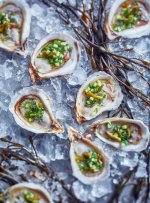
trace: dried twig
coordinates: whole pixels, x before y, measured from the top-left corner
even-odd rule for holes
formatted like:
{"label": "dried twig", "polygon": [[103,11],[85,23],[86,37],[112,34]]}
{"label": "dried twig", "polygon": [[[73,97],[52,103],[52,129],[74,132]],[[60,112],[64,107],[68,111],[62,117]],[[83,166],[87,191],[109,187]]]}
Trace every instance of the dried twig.
{"label": "dried twig", "polygon": [[[7,143],[9,145],[5,148],[1,148],[0,151],[0,158],[4,159],[3,160],[1,164],[1,166],[3,162],[8,162],[9,159],[9,163],[11,166],[11,162],[15,160],[19,161],[23,161],[28,164],[33,166],[40,170],[43,174],[44,171],[49,179],[50,178],[55,181],[60,183],[62,187],[68,194],[68,196],[73,200],[71,201],[82,203],[82,201],[78,200],[75,196],[72,190],[66,185],[64,181],[60,179],[50,166],[48,167],[44,161],[39,157],[35,146],[33,140],[30,136],[29,140],[31,144],[32,148],[32,150],[29,150],[28,148],[21,144],[9,141],[9,140],[4,138],[0,138],[0,141]],[[14,184],[18,182],[13,176],[13,174],[9,171],[8,171],[1,167],[0,170],[0,179],[4,180],[5,181],[7,180],[9,183]]]}
{"label": "dried twig", "polygon": [[[134,71],[138,77],[144,80],[149,87],[150,84],[148,80],[143,74],[143,70],[150,71],[150,63],[146,61],[135,58],[128,58],[122,54],[126,51],[130,51],[133,49],[122,50],[118,53],[112,52],[108,49],[108,44],[119,43],[116,41],[112,42],[108,41],[103,28],[104,26],[103,22],[105,15],[105,7],[107,3],[107,0],[103,0],[99,1],[99,6],[94,7],[96,1],[92,0],[91,1],[90,7],[89,11],[86,10],[82,0],[78,1],[78,5],[82,5],[83,10],[77,6],[73,8],[69,3],[67,4],[62,3],[62,4],[55,0],[42,0],[48,6],[53,6],[61,19],[67,24],[71,26],[80,42],[83,44],[91,62],[93,68],[99,70],[104,71],[110,74],[114,79],[118,81],[121,86],[124,93],[124,98],[137,98],[139,102],[144,102],[146,106],[150,111],[150,97],[145,94],[139,89],[135,88],[128,79],[127,72],[130,71]],[[133,118],[132,113],[127,103],[127,99],[125,99],[119,109],[115,113],[111,112],[111,116],[121,116],[125,113],[128,118]],[[126,184],[130,178],[135,170],[127,175],[128,178],[123,180],[118,186],[120,192],[115,193],[119,199],[119,194]],[[147,164],[148,178],[149,176],[149,153],[147,156],[148,163]],[[80,25],[76,27],[72,20],[72,17],[76,19],[76,21]],[[140,189],[140,185],[134,189],[137,195]],[[149,191],[149,184],[150,180],[147,180],[147,191]],[[145,200],[148,201],[148,195],[145,195]],[[141,181],[141,188],[144,180],[145,184],[145,179]],[[114,201],[118,201],[115,198]]]}
{"label": "dried twig", "polygon": [[[150,107],[150,98],[146,95],[140,90],[133,87],[129,80],[127,78],[127,74],[126,70],[135,71],[139,77],[141,77],[149,86],[150,84],[143,74],[138,68],[139,67],[145,69],[150,70],[150,64],[145,61],[137,59],[132,59],[119,54],[113,53],[108,50],[107,45],[108,41],[103,28],[103,23],[105,11],[105,7],[107,0],[100,1],[98,11],[94,8],[95,0],[91,0],[91,6],[89,11],[87,11],[83,2],[84,1],[78,1],[78,5],[82,5],[83,9],[77,7],[73,7],[69,4],[59,3],[58,1],[50,0],[42,0],[48,6],[54,6],[61,19],[66,23],[70,25],[85,48],[90,59],[93,68],[96,69],[105,71],[112,75],[126,90],[126,94],[133,96],[134,95],[146,104],[147,107]],[[76,18],[76,21],[81,24],[77,28],[71,20],[72,16]],[[124,74],[119,70],[124,68]],[[116,70],[118,74],[116,76]]]}

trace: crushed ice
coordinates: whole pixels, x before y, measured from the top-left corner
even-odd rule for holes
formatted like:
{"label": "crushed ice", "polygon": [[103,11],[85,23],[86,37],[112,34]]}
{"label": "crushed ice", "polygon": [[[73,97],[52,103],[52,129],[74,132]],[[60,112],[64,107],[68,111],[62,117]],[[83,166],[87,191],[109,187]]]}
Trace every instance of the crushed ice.
{"label": "crushed ice", "polygon": [[[28,42],[28,56],[24,59],[16,55],[0,51],[0,96],[0,110],[1,118],[0,127],[1,137],[8,135],[12,136],[12,140],[18,142],[27,144],[26,139],[31,134],[17,126],[8,110],[10,100],[14,92],[25,86],[30,86],[31,84],[30,78],[28,72],[29,56],[33,51],[39,41],[50,32],[61,31],[65,30],[72,34],[70,28],[61,23],[53,9],[45,7],[42,3],[37,3],[37,0],[32,0],[32,18],[31,33]],[[85,127],[79,126],[76,122],[73,109],[77,92],[81,84],[87,79],[88,75],[92,72],[91,67],[84,50],[82,50],[81,67],[76,70],[72,75],[62,78],[55,78],[49,81],[42,81],[40,87],[47,91],[47,93],[52,97],[53,112],[58,120],[65,126],[65,133],[59,137],[46,135],[41,135],[35,136],[35,143],[38,149],[40,155],[47,164],[53,161],[61,161],[70,167],[68,150],[69,146],[67,139],[67,133],[66,129],[70,126],[77,128],[83,132]],[[112,179],[108,178],[100,183],[92,186],[86,186],[82,184],[77,180],[73,183],[72,187],[77,197],[83,201],[88,202],[99,202],[98,198],[100,198],[112,192],[113,184],[117,184],[119,179],[116,177],[121,176],[120,166],[124,166],[131,170],[138,162],[140,166],[136,173],[136,177],[145,177],[146,164],[143,160],[139,160],[139,157],[137,153],[130,155],[127,153],[119,151],[105,144],[98,140],[94,142],[104,150],[111,160],[112,165],[111,174]],[[139,107],[137,101],[129,100],[128,103],[134,115],[134,117],[143,120],[147,125],[149,121],[148,111]],[[149,52],[150,37],[147,37],[142,40],[132,41],[127,45],[131,48],[134,43],[134,51],[140,54],[145,54]],[[136,87],[140,87],[147,94],[147,84],[141,80],[137,80],[137,75],[133,72],[129,72],[128,76],[130,80]],[[59,195],[62,190],[58,184],[54,182],[50,190],[54,190],[53,196],[54,200],[59,201]],[[119,48],[125,47],[126,43],[123,41],[119,41]],[[65,168],[62,163],[61,172],[65,174]],[[67,202],[65,195],[64,196],[64,202]],[[59,162],[58,163],[57,167],[60,167]],[[71,174],[69,179],[73,178]],[[64,0],[58,0],[62,2]]]}

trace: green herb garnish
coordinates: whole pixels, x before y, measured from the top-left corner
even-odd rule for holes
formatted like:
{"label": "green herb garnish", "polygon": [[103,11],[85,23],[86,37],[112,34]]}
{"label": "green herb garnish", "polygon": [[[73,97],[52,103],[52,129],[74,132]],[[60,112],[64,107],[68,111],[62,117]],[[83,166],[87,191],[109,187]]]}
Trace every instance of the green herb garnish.
{"label": "green herb garnish", "polygon": [[54,40],[52,41],[48,44],[48,45],[43,48],[41,52],[38,56],[38,58],[43,58],[48,60],[50,65],[52,65],[53,68],[58,68],[62,66],[68,59],[69,61],[70,55],[70,53],[72,49],[65,41],[58,40]]}
{"label": "green herb garnish", "polygon": [[9,15],[3,12],[1,13],[0,14],[0,33],[7,35],[9,30],[9,29],[14,28],[15,28],[19,29],[20,27],[16,22],[16,20],[14,19],[12,14],[9,14]]}
{"label": "green herb garnish", "polygon": [[121,10],[116,16],[113,24],[112,25],[113,30],[117,32],[119,32],[123,31],[127,29],[131,29],[134,25],[136,25],[140,23],[140,18],[141,20],[142,13],[139,6],[137,2],[132,2],[131,4],[129,0],[129,4],[128,2],[125,2],[121,8]]}
{"label": "green herb garnish", "polygon": [[33,99],[27,99],[29,100],[25,100],[21,105],[20,108],[24,109],[25,111],[24,116],[28,121],[29,122],[31,123],[35,121],[42,121],[43,116],[44,112],[44,107],[42,103],[37,101]]}
{"label": "green herb garnish", "polygon": [[0,201],[4,201],[5,199],[5,195],[2,193],[0,193]]}
{"label": "green herb garnish", "polygon": [[108,130],[109,129],[113,128],[113,126],[112,122],[108,122],[107,125]]}
{"label": "green herb garnish", "polygon": [[10,21],[7,14],[2,12],[1,14],[0,12],[0,26],[5,24]]}
{"label": "green herb garnish", "polygon": [[103,85],[99,80],[97,81],[96,81],[92,83],[89,84],[84,91],[84,94],[85,92],[87,98],[86,101],[85,106],[90,107],[95,106],[93,105],[97,104],[101,105],[102,100],[106,97],[106,95],[103,90]]}
{"label": "green herb garnish", "polygon": [[87,173],[90,172],[94,173],[100,171],[103,165],[102,159],[100,158],[102,158],[100,154],[92,150],[87,151],[83,152],[83,154],[81,156],[77,155],[76,156],[76,162],[77,162],[80,169],[83,173]]}
{"label": "green herb garnish", "polygon": [[7,14],[2,12],[1,14],[0,12],[0,33],[7,34],[8,30],[8,25],[10,21],[10,20]]}
{"label": "green herb garnish", "polygon": [[37,198],[33,192],[29,191],[25,191],[24,194],[24,199],[26,202],[27,203],[39,203],[39,199]]}
{"label": "green herb garnish", "polygon": [[108,130],[107,129],[106,134],[109,138],[118,142],[120,142],[126,145],[129,144],[129,141],[128,141],[130,137],[132,132],[131,133],[130,129],[128,125],[114,124],[113,124],[111,122],[107,123],[107,126],[106,126]]}

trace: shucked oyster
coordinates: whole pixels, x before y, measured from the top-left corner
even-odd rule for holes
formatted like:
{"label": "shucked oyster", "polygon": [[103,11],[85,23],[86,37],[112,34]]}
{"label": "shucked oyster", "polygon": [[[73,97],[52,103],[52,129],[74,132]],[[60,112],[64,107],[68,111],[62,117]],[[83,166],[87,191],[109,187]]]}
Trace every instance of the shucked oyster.
{"label": "shucked oyster", "polygon": [[103,141],[115,147],[125,151],[140,151],[145,150],[149,142],[150,133],[147,126],[141,121],[137,120],[130,119],[124,118],[109,118],[111,119],[100,120],[95,122],[87,128],[91,131],[95,133],[95,135]]}
{"label": "shucked oyster", "polygon": [[13,51],[18,53],[20,54],[24,54],[26,47],[26,41],[28,37],[30,32],[31,14],[30,9],[28,5],[25,0],[3,0],[1,1],[0,2],[0,48],[2,48],[9,51]]}
{"label": "shucked oyster", "polygon": [[94,118],[105,111],[107,111],[114,110],[118,108],[122,101],[123,97],[120,86],[119,86],[118,82],[114,80],[111,76],[105,73],[106,72],[99,71],[90,76],[87,80],[81,87],[77,95],[75,110],[76,115],[77,119],[78,122],[81,123]]}
{"label": "shucked oyster", "polygon": [[96,146],[92,143],[89,138],[85,137],[77,131],[72,128],[71,127],[68,131],[70,142],[70,156],[72,169],[73,171],[73,175],[85,184],[91,184],[96,182],[100,179],[105,177],[108,176],[109,172],[109,163],[108,158],[104,155],[103,151]]}
{"label": "shucked oyster", "polygon": [[150,34],[150,1],[148,0],[115,0],[109,12],[108,18],[106,24],[106,33],[109,39],[113,39],[117,37],[117,36],[121,36],[127,38],[136,38]]}
{"label": "shucked oyster", "polygon": [[31,78],[33,83],[39,80],[58,76],[67,75],[73,73],[73,72],[78,65],[80,58],[80,49],[78,43],[74,38],[67,34],[61,33],[54,33],[50,34],[42,40],[40,41],[32,55],[29,70]]}
{"label": "shucked oyster", "polygon": [[49,194],[42,186],[32,183],[27,183],[23,182],[25,183],[17,184],[9,188],[8,193],[8,200],[7,198],[6,203],[52,203],[52,202],[51,198]]}
{"label": "shucked oyster", "polygon": [[27,130],[36,133],[61,133],[63,132],[63,128],[55,118],[52,113],[50,103],[50,99],[48,95],[41,89],[34,87],[26,87],[28,88],[24,88],[15,94],[11,101],[9,108],[15,119],[18,125]]}

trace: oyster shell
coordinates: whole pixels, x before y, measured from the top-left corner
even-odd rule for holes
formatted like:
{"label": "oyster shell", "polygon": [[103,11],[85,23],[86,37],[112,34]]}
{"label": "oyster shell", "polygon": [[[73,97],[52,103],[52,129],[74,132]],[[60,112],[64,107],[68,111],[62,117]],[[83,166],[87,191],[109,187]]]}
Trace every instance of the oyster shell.
{"label": "oyster shell", "polygon": [[91,75],[84,84],[83,84],[78,92],[76,102],[75,108],[75,112],[78,123],[82,123],[88,120],[90,120],[94,118],[105,111],[109,111],[117,109],[121,103],[123,98],[123,93],[122,95],[121,89],[117,81],[116,81],[109,75],[104,72],[100,71]]}
{"label": "oyster shell", "polygon": [[[107,35],[109,39],[113,39],[117,37],[121,36],[125,38],[138,38],[142,36],[149,35],[150,33],[150,1],[148,0],[115,0],[112,5],[109,12],[108,18],[107,18],[105,30]],[[125,9],[129,11],[130,8],[130,10],[132,14],[133,18],[131,16],[128,11],[128,13],[125,13]],[[126,21],[128,24],[123,23]],[[134,12],[131,10],[132,9],[134,9]]]}
{"label": "oyster shell", "polygon": [[36,133],[61,133],[63,132],[63,128],[55,118],[52,113],[51,107],[50,104],[50,99],[48,95],[43,90],[36,87],[26,87],[16,93],[12,99],[10,104],[9,109],[13,115],[15,120],[18,125],[27,130]]}
{"label": "oyster shell", "polygon": [[[140,120],[136,120],[124,118],[108,118],[110,119],[100,120],[95,122],[87,128],[90,132],[92,132],[100,139],[104,142],[116,148],[126,151],[135,151],[139,152],[146,149],[148,145],[150,136],[150,133],[147,126],[141,121]],[[115,129],[115,126],[119,126],[117,127]]]}
{"label": "oyster shell", "polygon": [[[66,75],[73,73],[73,72],[78,65],[80,60],[80,48],[76,39],[75,39],[71,36],[67,34],[61,33],[52,33],[40,41],[32,55],[30,64],[29,68],[29,72],[31,77],[32,82],[35,83],[36,81],[49,78],[54,77]],[[65,46],[70,48],[70,50],[64,51],[63,47],[62,47],[61,43],[67,45]],[[43,48],[47,49],[44,53]],[[54,42],[58,43],[59,40],[59,45]],[[58,50],[59,47],[62,50]],[[53,48],[54,43],[55,44],[55,45]]]}
{"label": "oyster shell", "polygon": [[46,189],[45,190],[42,186],[32,183],[28,183],[24,182],[24,183],[17,184],[13,186],[8,189],[8,200],[7,198],[6,203],[15,203],[17,197],[17,201],[19,199],[17,202],[22,203],[26,203],[25,198],[29,198],[29,195],[34,195],[34,199],[37,198],[38,202],[41,203],[52,203],[51,197],[50,196]]}
{"label": "oyster shell", "polygon": [[31,14],[30,8],[25,0],[4,0],[0,1],[0,17],[1,21],[0,30],[0,48],[2,48],[8,51],[15,52],[19,53],[19,54],[23,55],[25,54],[26,46],[26,41],[28,37],[30,32]]}
{"label": "oyster shell", "polygon": [[[95,183],[101,179],[109,175],[109,161],[107,157],[105,155],[103,151],[93,144],[91,140],[90,141],[89,136],[85,137],[73,128],[70,128],[68,131],[69,138],[70,142],[70,156],[71,164],[73,172],[73,175],[77,178],[83,183],[86,184],[90,184]],[[80,160],[84,161],[80,158],[84,158],[82,156],[86,154],[86,155],[92,153],[90,152],[98,154],[99,157],[96,163],[99,168],[93,168],[96,166],[91,166],[90,170],[86,168],[85,170],[81,170],[79,166],[77,161]],[[101,165],[99,165],[98,166],[99,160]]]}

